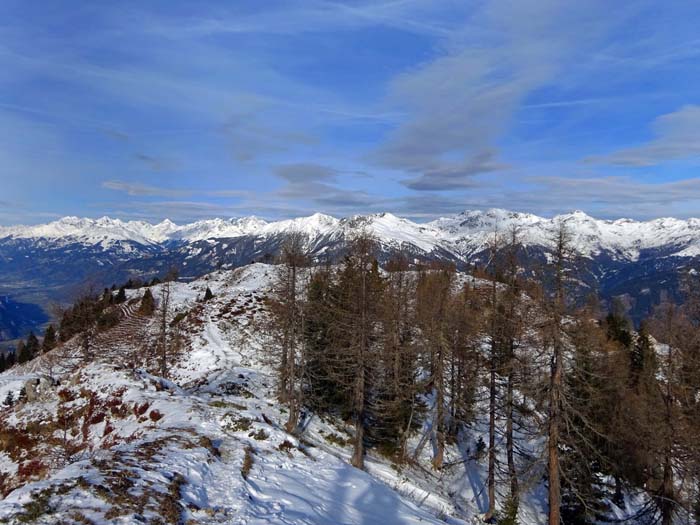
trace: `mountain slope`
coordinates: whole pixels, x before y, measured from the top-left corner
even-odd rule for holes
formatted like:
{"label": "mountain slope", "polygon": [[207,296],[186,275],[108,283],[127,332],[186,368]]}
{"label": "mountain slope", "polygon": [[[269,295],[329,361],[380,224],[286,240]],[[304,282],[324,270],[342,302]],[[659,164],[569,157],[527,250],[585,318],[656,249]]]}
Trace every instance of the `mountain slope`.
{"label": "mountain slope", "polygon": [[[147,372],[139,339],[124,336],[139,329],[144,340],[157,333],[156,321],[138,317],[134,308],[124,305],[125,320],[95,343],[98,349],[96,360],[82,364],[76,342],[0,375],[0,396],[17,398],[20,388],[33,378],[44,378],[28,400],[1,412],[3,451],[0,455],[0,486],[5,497],[0,502],[0,520],[46,523],[102,523],[303,524],[342,524],[384,525],[460,523],[449,497],[408,469],[400,475],[379,455],[368,460],[368,474],[348,465],[349,449],[323,436],[344,435],[343,423],[309,419],[303,441],[281,430],[285,412],[275,402],[275,385],[264,341],[253,327],[263,314],[263,297],[274,269],[266,265],[255,265],[238,271],[218,273],[192,283],[173,285],[173,312],[188,312],[183,329],[190,344],[172,367],[168,382]],[[207,286],[215,292],[215,299],[205,304],[196,302]],[[138,297],[143,291],[130,291],[130,296]]]}
{"label": "mountain slope", "polygon": [[644,222],[622,219],[613,221],[595,219],[579,211],[548,219],[529,214],[497,209],[485,211],[468,211],[424,224],[420,224],[386,213],[337,219],[323,214],[275,222],[267,222],[256,217],[205,220],[179,226],[167,220],[155,225],[140,221],[123,221],[106,217],[95,219],[67,217],[45,225],[0,227],[0,239],[25,239],[98,245],[106,248],[121,242],[145,245],[157,245],[171,241],[192,242],[210,239],[224,239],[248,236],[267,238],[293,231],[301,232],[311,239],[340,237],[364,227],[376,236],[381,243],[397,245],[407,243],[428,252],[440,247],[462,256],[485,249],[490,236],[496,229],[504,233],[514,227],[518,229],[522,241],[529,246],[548,246],[553,232],[559,223],[564,223],[570,229],[575,250],[585,256],[594,256],[606,252],[622,260],[637,260],[645,250],[663,250],[666,256],[690,257],[700,254],[700,219],[685,220],[666,218]]}
{"label": "mountain slope", "polygon": [[[232,524],[381,525],[482,523],[487,508],[485,443],[488,438],[488,385],[477,383],[472,418],[446,446],[443,467],[436,472],[432,467],[436,397],[430,391],[421,395],[422,409],[407,445],[411,463],[395,464],[376,447],[368,447],[365,472],[350,467],[352,426],[339,416],[305,413],[296,436],[283,431],[286,412],[277,402],[275,345],[264,329],[276,267],[257,263],[241,268],[214,272],[188,283],[172,283],[170,320],[180,319],[178,329],[183,341],[181,354],[171,356],[167,379],[157,376],[159,319],[140,315],[137,308],[145,289],[129,290],[127,302],[117,306],[121,322],[94,337],[92,358],[84,359],[79,336],[30,362],[0,374],[0,400],[14,399],[15,405],[0,410],[0,521],[51,524]],[[519,418],[517,434],[520,483],[519,524],[544,525],[548,519],[542,436],[534,432],[535,407],[524,410],[534,418]],[[637,490],[609,508],[616,518],[627,519],[648,502]],[[496,487],[499,504],[506,502],[510,486],[506,476],[499,476]],[[456,276],[455,287],[460,288],[466,281],[478,288],[489,284],[462,273]],[[550,361],[544,356],[529,364],[547,370]],[[523,407],[532,403],[522,392],[515,392]],[[215,294],[212,300],[201,301],[207,287]],[[159,298],[162,284],[150,287],[154,296]],[[499,447],[498,462],[506,464],[503,447]],[[497,423],[499,436],[506,423],[499,416]],[[23,386],[28,398],[16,402]]]}

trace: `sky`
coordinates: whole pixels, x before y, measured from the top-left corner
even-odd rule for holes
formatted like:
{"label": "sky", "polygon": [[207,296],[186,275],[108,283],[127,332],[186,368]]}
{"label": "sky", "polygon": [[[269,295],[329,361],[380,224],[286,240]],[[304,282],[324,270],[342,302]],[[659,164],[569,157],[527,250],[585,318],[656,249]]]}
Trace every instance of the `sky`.
{"label": "sky", "polygon": [[482,0],[266,1],[50,1],[3,0],[0,4],[0,224],[41,223],[66,215],[183,222],[206,218],[254,215],[274,219],[324,212],[338,217],[385,211],[420,221],[474,209],[503,208],[549,216],[578,209],[600,218],[700,217],[700,35],[697,31],[700,3],[695,0],[643,1]]}

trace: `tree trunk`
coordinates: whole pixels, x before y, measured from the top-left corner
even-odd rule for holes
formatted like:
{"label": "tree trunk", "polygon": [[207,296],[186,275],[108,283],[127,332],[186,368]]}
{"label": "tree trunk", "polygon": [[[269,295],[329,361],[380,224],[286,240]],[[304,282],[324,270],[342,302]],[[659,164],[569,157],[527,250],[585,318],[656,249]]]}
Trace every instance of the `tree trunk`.
{"label": "tree trunk", "polygon": [[360,267],[361,275],[360,304],[360,327],[358,357],[358,371],[355,383],[354,401],[355,421],[355,440],[352,461],[352,465],[360,469],[364,469],[364,449],[365,415],[366,363],[369,339],[368,318],[367,269],[364,263]]}
{"label": "tree trunk", "polygon": [[561,497],[559,451],[561,399],[562,378],[563,374],[561,350],[559,343],[555,343],[554,352],[552,359],[552,369],[550,391],[548,442],[549,506],[549,514],[548,525],[560,525],[560,515]]}
{"label": "tree trunk", "polygon": [[167,365],[168,341],[167,327],[168,329],[167,321],[169,309],[170,293],[170,283],[166,281],[162,286],[161,293],[160,318],[160,349],[161,353],[160,358],[160,372],[162,377],[167,378]]}
{"label": "tree trunk", "polygon": [[355,434],[353,455],[350,463],[357,468],[364,469],[364,442],[365,420],[364,408],[365,374],[363,368],[359,373],[356,381],[355,390]]}
{"label": "tree trunk", "polygon": [[508,372],[506,395],[506,447],[508,468],[510,483],[510,495],[512,504],[517,510],[519,502],[519,486],[514,456],[514,433],[513,429],[514,417],[513,394],[514,386],[514,378],[513,365],[511,360],[509,374]]}
{"label": "tree trunk", "polygon": [[488,491],[489,507],[485,517],[485,521],[490,521],[494,519],[496,510],[495,476],[496,462],[495,433],[496,407],[496,381],[495,358],[495,349],[492,343],[491,356],[491,360],[489,386],[489,433],[488,466],[488,477],[487,481]]}
{"label": "tree trunk", "polygon": [[667,454],[664,459],[663,479],[661,491],[661,503],[660,505],[662,517],[662,525],[673,525],[674,498],[673,473],[670,458],[671,457]]}
{"label": "tree trunk", "polygon": [[[496,450],[495,445],[496,423],[496,405],[497,387],[496,382],[497,324],[496,320],[497,310],[497,299],[496,274],[494,270],[491,288],[491,316],[490,329],[491,333],[490,354],[489,399],[489,428],[488,461],[488,471],[487,482],[489,506],[485,517],[485,521],[491,521],[495,518],[496,508],[495,474],[496,464]],[[496,255],[496,239],[494,239],[494,244],[492,257],[495,259]]]}
{"label": "tree trunk", "polygon": [[298,425],[299,413],[299,400],[297,394],[296,359],[296,345],[298,337],[297,330],[298,321],[297,318],[297,268],[294,262],[291,268],[291,281],[289,285],[290,320],[287,363],[287,374],[288,391],[287,396],[289,404],[289,416],[286,426],[286,430],[291,433],[295,430]]}
{"label": "tree trunk", "polygon": [[435,423],[436,449],[435,455],[433,459],[433,467],[436,471],[441,468],[443,463],[445,443],[444,420],[445,419],[444,412],[445,393],[444,392],[444,369],[442,340],[441,340],[435,353],[436,358],[435,373],[436,410]]}

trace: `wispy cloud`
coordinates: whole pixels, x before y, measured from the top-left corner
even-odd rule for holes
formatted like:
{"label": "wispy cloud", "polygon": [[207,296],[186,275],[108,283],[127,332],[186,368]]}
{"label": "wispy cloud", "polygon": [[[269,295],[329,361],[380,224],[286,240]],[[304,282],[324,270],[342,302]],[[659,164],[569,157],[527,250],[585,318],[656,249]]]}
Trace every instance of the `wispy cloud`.
{"label": "wispy cloud", "polygon": [[[700,109],[695,104],[700,75],[694,65],[700,52],[695,26],[700,6],[685,0],[659,10],[652,1],[628,2],[611,10],[608,0],[568,3],[546,0],[451,2],[416,0],[274,2],[264,6],[251,0],[191,5],[174,0],[166,6],[133,2],[41,10],[21,2],[0,8],[9,12],[0,24],[0,173],[4,200],[44,213],[78,214],[101,201],[105,212],[164,214],[175,219],[256,212],[282,216],[314,211],[345,214],[384,210],[425,218],[473,207],[522,207],[541,212],[577,207],[629,214],[665,213],[669,206],[692,208],[696,193],[692,162],[674,163],[673,177],[688,181],[671,183],[658,165],[670,161],[691,161],[700,155]],[[644,167],[645,182],[617,178],[621,167]],[[123,207],[102,201],[108,192],[119,192]],[[656,116],[650,131],[644,126]]]}
{"label": "wispy cloud", "polygon": [[668,161],[696,158],[700,158],[700,106],[694,105],[687,105],[674,112],[659,116],[652,124],[652,128],[655,138],[639,146],[620,149],[606,155],[589,157],[587,162],[637,167],[652,166]]}
{"label": "wispy cloud", "polygon": [[[395,78],[391,85],[389,101],[405,111],[408,116],[395,130],[391,131],[386,142],[373,154],[372,159],[384,166],[421,175],[406,180],[404,185],[415,190],[447,190],[472,187],[470,178],[477,174],[498,171],[507,166],[499,159],[501,152],[500,141],[510,129],[516,112],[532,92],[552,82],[563,66],[580,54],[613,27],[616,20],[613,16],[605,23],[593,23],[592,16],[604,8],[602,3],[594,2],[581,9],[559,3],[534,0],[516,3],[496,1],[484,5],[473,17],[474,25],[481,27],[473,38],[472,31],[451,34],[447,54]],[[575,23],[578,31],[570,31],[569,27]]]}
{"label": "wispy cloud", "polygon": [[284,186],[273,193],[274,197],[282,200],[293,201],[303,200],[309,202],[318,209],[331,213],[349,213],[378,209],[381,202],[388,202],[387,198],[372,194],[368,191],[344,188],[338,185],[339,177],[342,172],[328,166],[311,163],[298,163],[278,166],[275,174],[286,182]]}
{"label": "wispy cloud", "polygon": [[191,189],[178,189],[152,186],[139,183],[126,182],[122,181],[106,181],[102,183],[102,187],[106,189],[122,192],[130,196],[139,197],[155,197],[170,198],[191,197],[196,195],[214,197],[229,197],[242,198],[250,196],[250,192],[239,190],[213,190]]}

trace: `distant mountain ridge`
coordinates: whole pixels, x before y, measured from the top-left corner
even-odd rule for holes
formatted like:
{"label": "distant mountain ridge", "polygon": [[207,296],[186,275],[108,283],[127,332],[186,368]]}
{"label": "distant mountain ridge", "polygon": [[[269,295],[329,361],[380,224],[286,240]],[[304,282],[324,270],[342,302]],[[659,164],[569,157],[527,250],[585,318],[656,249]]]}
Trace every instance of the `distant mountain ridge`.
{"label": "distant mountain ridge", "polygon": [[309,255],[318,262],[337,261],[343,256],[348,240],[357,232],[364,230],[374,235],[378,244],[378,258],[383,262],[400,251],[416,261],[449,261],[464,270],[474,264],[484,264],[495,231],[506,233],[516,227],[525,252],[522,259],[526,271],[534,272],[548,258],[554,233],[563,221],[571,235],[572,246],[582,259],[580,285],[597,294],[607,301],[619,296],[627,304],[631,316],[637,320],[648,314],[655,304],[667,299],[680,300],[683,276],[700,267],[700,219],[658,219],[644,222],[627,219],[597,220],[579,211],[551,218],[499,209],[468,211],[421,224],[387,213],[352,216],[340,219],[318,213],[306,217],[270,222],[254,216],[231,219],[211,219],[180,225],[168,220],[155,224],[142,221],[124,221],[107,217],[96,219],[68,217],[43,225],[0,227],[0,293],[20,302],[46,305],[50,301],[66,302],[86,287],[96,288],[124,282],[130,278],[148,279],[165,274],[172,267],[178,268],[183,279],[192,279],[219,268],[230,268],[256,261],[271,261],[292,231],[305,234]]}
{"label": "distant mountain ridge", "polygon": [[320,237],[340,237],[363,227],[374,233],[381,243],[413,245],[427,252],[438,248],[453,252],[456,257],[464,257],[484,249],[495,230],[505,232],[516,226],[524,244],[530,246],[548,246],[553,232],[559,222],[564,222],[571,232],[575,250],[583,256],[596,256],[606,252],[618,259],[636,260],[644,250],[664,250],[665,256],[694,257],[700,255],[700,219],[663,218],[649,221],[637,221],[629,219],[599,220],[579,211],[549,219],[530,214],[498,209],[484,211],[470,211],[424,223],[418,223],[387,213],[354,216],[340,219],[319,213],[306,217],[270,222],[255,216],[229,219],[216,218],[178,225],[169,220],[154,224],[143,221],[124,221],[107,217],[96,219],[68,217],[43,225],[0,227],[0,240],[15,239],[40,239],[55,243],[100,245],[107,248],[119,243],[130,242],[145,245],[156,245],[172,242],[195,242],[210,239],[234,238],[248,236],[271,237],[297,230],[312,239]]}

